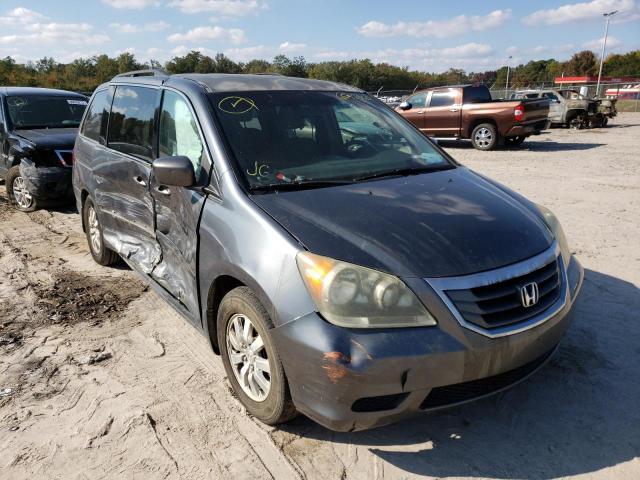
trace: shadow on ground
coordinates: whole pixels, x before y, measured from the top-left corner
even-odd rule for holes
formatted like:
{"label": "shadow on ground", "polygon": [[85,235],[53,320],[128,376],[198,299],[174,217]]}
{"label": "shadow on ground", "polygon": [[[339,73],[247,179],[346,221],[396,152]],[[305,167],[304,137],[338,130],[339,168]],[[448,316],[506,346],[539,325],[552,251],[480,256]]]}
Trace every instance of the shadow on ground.
{"label": "shadow on ground", "polygon": [[582,295],[577,304],[575,320],[557,353],[544,368],[526,381],[503,393],[461,407],[417,417],[397,424],[369,431],[352,433],[331,432],[302,417],[283,428],[291,433],[338,443],[352,443],[369,447],[370,452],[409,474],[446,477],[548,478],[590,473],[635,459],[640,455],[640,371],[637,360],[640,356],[640,291],[634,284],[594,271],[587,271]]}

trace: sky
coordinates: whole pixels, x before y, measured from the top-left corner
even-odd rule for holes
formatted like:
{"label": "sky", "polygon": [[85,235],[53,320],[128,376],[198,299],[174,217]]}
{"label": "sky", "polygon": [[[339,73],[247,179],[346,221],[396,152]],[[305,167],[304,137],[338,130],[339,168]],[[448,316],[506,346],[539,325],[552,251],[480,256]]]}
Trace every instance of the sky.
{"label": "sky", "polygon": [[113,56],[128,50],[143,62],[153,58],[161,62],[195,49],[211,56],[220,51],[238,62],[258,58],[270,60],[276,55],[303,56],[310,62],[364,58],[425,71],[440,72],[453,67],[473,71],[483,71],[509,64],[513,66],[534,59],[568,59],[572,53],[584,49],[600,52],[605,24],[601,13],[618,10],[611,22],[606,52],[622,53],[640,48],[640,0],[597,0],[578,2],[567,0],[538,0],[534,2],[498,1],[433,2],[422,0],[239,0],[0,0],[0,57],[10,56],[20,63],[48,56],[62,63],[103,53]]}

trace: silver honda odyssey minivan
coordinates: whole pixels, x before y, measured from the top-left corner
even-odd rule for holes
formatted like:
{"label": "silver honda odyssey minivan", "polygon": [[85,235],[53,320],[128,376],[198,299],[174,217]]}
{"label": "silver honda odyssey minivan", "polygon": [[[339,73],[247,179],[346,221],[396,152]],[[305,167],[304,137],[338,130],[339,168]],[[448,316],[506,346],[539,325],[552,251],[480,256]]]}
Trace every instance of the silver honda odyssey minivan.
{"label": "silver honda odyssey minivan", "polygon": [[73,184],[92,257],[103,266],[123,259],[151,285],[160,296],[209,339],[215,353],[220,354],[231,385],[248,412],[268,424],[282,423],[300,412],[332,430],[349,431],[375,427],[417,413],[455,405],[503,390],[535,372],[554,352],[567,328],[584,273],[571,252],[557,218],[547,210],[492,180],[463,167],[387,106],[357,88],[330,82],[269,75],[193,74],[170,76],[155,70],[119,75],[95,91],[83,119],[74,151]]}

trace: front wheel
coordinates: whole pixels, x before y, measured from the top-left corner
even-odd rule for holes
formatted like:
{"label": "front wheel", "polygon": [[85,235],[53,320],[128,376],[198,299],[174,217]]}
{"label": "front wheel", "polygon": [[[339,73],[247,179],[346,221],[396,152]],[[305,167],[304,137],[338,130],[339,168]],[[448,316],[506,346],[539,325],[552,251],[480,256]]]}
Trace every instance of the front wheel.
{"label": "front wheel", "polygon": [[10,203],[18,210],[26,212],[31,212],[36,210],[39,206],[37,200],[29,190],[25,179],[20,172],[20,167],[16,165],[9,170],[6,176],[6,190]]}
{"label": "front wheel", "polygon": [[491,150],[497,146],[499,139],[499,134],[495,125],[487,123],[483,123],[475,127],[472,132],[471,139],[473,147],[479,150]]}
{"label": "front wheel", "polygon": [[249,413],[265,423],[271,425],[285,422],[296,416],[296,411],[290,396],[287,380],[276,347],[271,338],[269,331],[273,326],[267,312],[253,292],[248,287],[238,287],[227,294],[220,304],[217,320],[218,343],[226,373],[236,395]]}

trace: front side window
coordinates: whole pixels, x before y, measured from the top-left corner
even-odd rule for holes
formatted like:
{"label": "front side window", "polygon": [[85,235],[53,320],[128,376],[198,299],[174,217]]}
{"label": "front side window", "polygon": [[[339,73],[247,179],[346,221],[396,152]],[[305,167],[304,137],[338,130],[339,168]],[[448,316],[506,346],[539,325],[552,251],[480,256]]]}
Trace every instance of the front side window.
{"label": "front side window", "polygon": [[204,158],[204,147],[196,121],[186,101],[177,93],[167,90],[164,94],[163,104],[160,117],[159,134],[159,156],[186,156],[191,160],[198,180],[200,179]]}
{"label": "front side window", "polygon": [[417,108],[425,107],[426,103],[427,94],[426,92],[424,93],[419,93],[412,96],[407,99],[407,102],[411,104],[413,108],[419,107]]}
{"label": "front side window", "polygon": [[443,107],[450,106],[455,104],[455,91],[444,90],[442,91],[434,91],[431,96],[429,107]]}
{"label": "front side window", "polygon": [[12,95],[6,97],[8,115],[14,128],[19,129],[52,128],[78,128],[88,102],[82,97],[71,97],[35,94],[27,95]]}
{"label": "front side window", "polygon": [[115,150],[148,160],[153,159],[153,137],[155,112],[159,105],[160,90],[151,88],[119,85],[115,91],[109,124],[108,146]]}
{"label": "front side window", "polygon": [[545,92],[542,96],[549,99],[554,100],[559,102],[559,98],[553,93],[549,92]]}
{"label": "front side window", "polygon": [[82,134],[88,138],[99,142],[104,145],[107,142],[105,137],[107,124],[109,107],[108,102],[108,90],[103,90],[96,93],[93,98],[87,112],[82,128]]}
{"label": "front side window", "polygon": [[253,189],[269,190],[274,187],[345,183],[352,183],[387,176],[418,173],[455,167],[424,136],[393,111],[375,99],[360,93],[305,91],[274,91],[270,92],[241,92],[230,94],[210,94],[212,105],[234,157],[239,175]]}

